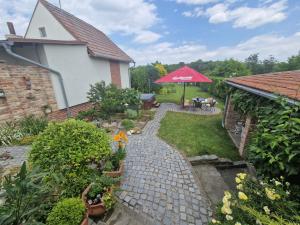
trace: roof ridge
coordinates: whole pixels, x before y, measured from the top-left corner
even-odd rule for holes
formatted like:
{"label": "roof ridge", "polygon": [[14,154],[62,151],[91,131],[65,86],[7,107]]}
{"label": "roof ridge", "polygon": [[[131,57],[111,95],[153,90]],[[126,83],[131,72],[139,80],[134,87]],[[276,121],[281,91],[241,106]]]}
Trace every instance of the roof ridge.
{"label": "roof ridge", "polygon": [[75,39],[79,41],[83,41],[88,43],[87,47],[92,56],[99,57],[128,62],[133,61],[133,59],[129,56],[110,39],[105,33],[98,29],[94,26],[90,24],[70,13],[56,6],[45,0],[38,0],[51,14]]}

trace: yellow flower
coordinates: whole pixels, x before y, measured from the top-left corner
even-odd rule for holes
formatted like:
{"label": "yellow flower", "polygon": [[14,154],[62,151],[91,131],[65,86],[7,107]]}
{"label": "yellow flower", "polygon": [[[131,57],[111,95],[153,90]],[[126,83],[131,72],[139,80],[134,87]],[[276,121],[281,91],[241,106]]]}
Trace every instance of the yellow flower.
{"label": "yellow flower", "polygon": [[226,220],[227,220],[230,221],[228,220],[233,220],[233,217],[229,215],[226,215]]}
{"label": "yellow flower", "polygon": [[242,190],[243,189],[243,185],[241,184],[239,184],[235,187],[239,190]]}
{"label": "yellow flower", "polygon": [[237,177],[236,176],[235,181],[237,184],[241,183],[241,179]]}
{"label": "yellow flower", "polygon": [[239,199],[244,200],[244,201],[248,200],[248,199],[247,195],[243,192],[238,192],[238,195]]}
{"label": "yellow flower", "polygon": [[261,221],[258,219],[256,219],[256,224],[258,225],[262,225]]}
{"label": "yellow flower", "polygon": [[264,206],[263,208],[266,214],[269,215],[270,213],[270,208],[269,210],[268,206]]}
{"label": "yellow flower", "polygon": [[239,222],[236,222],[235,225],[243,225]]}
{"label": "yellow flower", "polygon": [[273,189],[265,188],[265,190],[267,197],[271,200],[273,200],[280,199],[280,195],[275,193],[275,190]]}
{"label": "yellow flower", "polygon": [[277,181],[275,181],[275,185],[278,186],[282,184],[281,182]]}
{"label": "yellow flower", "polygon": [[211,223],[212,222],[214,224],[220,224],[220,221],[216,220],[217,219],[212,219]]}
{"label": "yellow flower", "polygon": [[284,177],[282,176],[279,177],[281,178],[279,179],[284,180]]}
{"label": "yellow flower", "polygon": [[231,199],[231,197],[232,197],[230,192],[229,191],[225,191],[224,194],[225,196],[224,197],[228,198],[226,199]]}
{"label": "yellow flower", "polygon": [[221,209],[221,212],[224,214],[232,214],[232,211],[230,207],[230,204],[224,204]]}
{"label": "yellow flower", "polygon": [[239,178],[242,180],[244,180],[247,175],[246,173],[238,173],[237,176]]}
{"label": "yellow flower", "polygon": [[287,185],[285,186],[290,186],[290,183],[288,182],[284,183]]}

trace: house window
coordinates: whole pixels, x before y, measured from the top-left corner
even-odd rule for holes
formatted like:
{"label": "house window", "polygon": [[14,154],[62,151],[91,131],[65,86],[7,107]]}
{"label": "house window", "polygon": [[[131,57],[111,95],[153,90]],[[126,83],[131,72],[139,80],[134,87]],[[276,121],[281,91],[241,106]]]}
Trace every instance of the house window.
{"label": "house window", "polygon": [[45,27],[40,27],[39,30],[41,38],[42,37],[47,37],[46,31]]}

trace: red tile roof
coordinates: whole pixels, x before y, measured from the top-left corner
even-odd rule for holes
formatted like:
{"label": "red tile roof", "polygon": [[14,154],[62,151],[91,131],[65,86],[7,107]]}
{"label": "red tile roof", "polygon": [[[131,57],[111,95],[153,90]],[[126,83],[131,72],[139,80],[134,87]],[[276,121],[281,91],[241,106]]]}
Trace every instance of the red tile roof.
{"label": "red tile roof", "polygon": [[114,43],[102,32],[96,28],[80,19],[69,13],[51,4],[45,0],[39,0],[39,2],[43,4],[48,10],[78,41],[87,42],[89,52],[92,56],[105,58],[117,60],[121,61],[130,62],[134,60],[130,57],[123,51]]}
{"label": "red tile roof", "polygon": [[295,71],[289,71],[272,73],[255,75],[230,78],[225,81],[230,82],[248,87],[271,93],[273,93],[285,96],[291,99],[300,100],[300,69]]}
{"label": "red tile roof", "polygon": [[54,44],[71,45],[87,45],[87,43],[85,42],[75,40],[73,41],[57,40],[43,39],[39,39],[21,38],[9,38],[6,40],[11,41],[17,43],[33,43],[50,44]]}

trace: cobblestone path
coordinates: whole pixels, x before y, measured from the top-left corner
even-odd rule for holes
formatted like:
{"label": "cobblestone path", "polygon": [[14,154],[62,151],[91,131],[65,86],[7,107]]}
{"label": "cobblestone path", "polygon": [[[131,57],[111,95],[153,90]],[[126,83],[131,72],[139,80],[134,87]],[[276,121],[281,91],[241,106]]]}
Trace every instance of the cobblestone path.
{"label": "cobblestone path", "polygon": [[12,167],[21,166],[23,162],[27,160],[27,155],[29,151],[30,147],[26,146],[15,146],[11,147],[1,147],[0,150],[0,155],[4,153],[8,153],[12,158],[7,160],[0,159],[0,167],[5,170],[6,169]]}
{"label": "cobblestone path", "polygon": [[[156,224],[172,225],[183,224],[207,224],[208,219],[211,215],[209,204],[203,190],[199,189],[192,173],[190,165],[186,162],[183,156],[177,151],[156,136],[161,120],[167,111],[181,111],[176,104],[162,104],[157,111],[153,120],[147,123],[141,135],[137,135],[130,137],[127,152],[124,180],[121,187],[122,191],[120,192],[119,197],[125,205],[135,210],[137,213],[145,215],[149,218]],[[212,112],[205,112],[201,111],[192,113],[207,114],[218,113],[218,111]]]}

